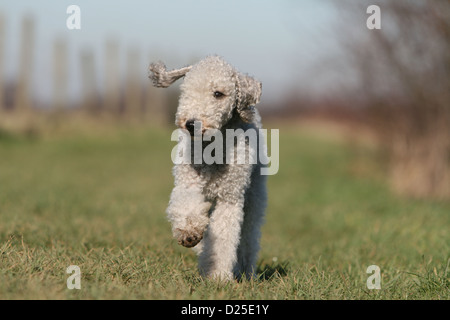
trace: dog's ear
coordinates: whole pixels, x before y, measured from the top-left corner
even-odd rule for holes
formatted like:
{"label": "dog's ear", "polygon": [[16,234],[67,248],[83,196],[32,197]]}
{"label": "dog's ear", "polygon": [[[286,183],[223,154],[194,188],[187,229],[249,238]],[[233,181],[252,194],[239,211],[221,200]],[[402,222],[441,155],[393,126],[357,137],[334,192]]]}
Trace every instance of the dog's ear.
{"label": "dog's ear", "polygon": [[255,114],[255,105],[260,102],[260,98],[262,91],[262,83],[247,75],[239,74],[236,77],[237,99],[237,103],[236,108],[240,117],[243,121],[248,123],[253,122]]}
{"label": "dog's ear", "polygon": [[164,63],[159,61],[159,62],[151,64],[149,68],[149,77],[155,87],[161,87],[165,88],[168,87],[177,80],[182,77],[191,70],[192,66],[184,67],[184,68],[167,71]]}

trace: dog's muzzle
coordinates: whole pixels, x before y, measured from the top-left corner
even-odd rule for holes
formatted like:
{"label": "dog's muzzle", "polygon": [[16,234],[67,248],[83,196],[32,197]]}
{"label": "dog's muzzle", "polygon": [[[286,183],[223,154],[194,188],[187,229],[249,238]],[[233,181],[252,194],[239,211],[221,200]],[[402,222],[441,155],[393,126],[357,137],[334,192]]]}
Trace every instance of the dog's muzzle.
{"label": "dog's muzzle", "polygon": [[[188,130],[191,135],[194,135],[195,131],[195,124],[196,120],[192,119],[188,120],[187,120],[185,124],[185,128]],[[201,126],[201,122],[198,121],[198,124],[199,122]]]}
{"label": "dog's muzzle", "polygon": [[194,119],[190,119],[186,121],[185,125],[185,129],[189,132],[192,137],[197,136],[202,136],[206,128],[203,125],[202,121]]}

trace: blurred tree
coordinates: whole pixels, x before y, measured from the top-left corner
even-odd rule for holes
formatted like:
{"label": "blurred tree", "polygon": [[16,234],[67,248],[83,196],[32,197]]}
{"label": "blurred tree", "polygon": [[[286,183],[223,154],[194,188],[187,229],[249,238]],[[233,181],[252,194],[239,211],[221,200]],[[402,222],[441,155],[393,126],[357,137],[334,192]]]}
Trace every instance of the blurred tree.
{"label": "blurred tree", "polygon": [[363,41],[354,42],[352,49],[355,64],[358,66],[361,92],[366,96],[370,118],[390,158],[392,186],[399,192],[418,197],[434,196],[439,197],[450,197],[450,1],[385,1],[380,4],[382,12],[382,30],[368,30],[369,36]]}

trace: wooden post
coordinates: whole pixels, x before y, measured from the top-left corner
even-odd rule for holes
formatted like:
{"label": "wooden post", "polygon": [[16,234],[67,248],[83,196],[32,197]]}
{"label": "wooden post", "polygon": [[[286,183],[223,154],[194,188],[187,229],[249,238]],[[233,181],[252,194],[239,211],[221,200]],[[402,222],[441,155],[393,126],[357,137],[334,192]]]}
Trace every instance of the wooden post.
{"label": "wooden post", "polygon": [[31,88],[30,84],[32,78],[34,46],[34,21],[32,17],[26,16],[22,21],[21,43],[20,50],[19,71],[15,103],[15,110],[22,112],[30,112],[32,107],[31,98]]}
{"label": "wooden post", "polygon": [[92,113],[97,110],[97,90],[96,79],[94,58],[93,54],[91,50],[85,50],[80,54],[81,62],[82,90],[82,106],[83,110],[87,112]]}
{"label": "wooden post", "polygon": [[139,76],[140,72],[139,67],[139,54],[138,50],[130,48],[127,53],[127,73],[126,80],[125,103],[125,112],[129,115],[140,117],[141,115],[142,117],[141,90],[142,81],[140,81]]}
{"label": "wooden post", "polygon": [[5,20],[2,14],[0,14],[0,114],[4,108],[4,93],[5,89],[4,74],[3,65],[4,67],[4,61],[5,35]]}
{"label": "wooden post", "polygon": [[104,78],[105,87],[103,103],[104,105],[103,107],[104,111],[114,113],[120,113],[120,83],[119,60],[119,46],[115,40],[108,40],[105,46],[105,69],[104,73],[105,79]]}
{"label": "wooden post", "polygon": [[66,108],[67,104],[67,78],[68,74],[67,70],[68,68],[67,49],[67,45],[65,41],[61,39],[57,39],[54,43],[53,50],[53,93],[52,106],[53,110],[58,112],[62,111]]}

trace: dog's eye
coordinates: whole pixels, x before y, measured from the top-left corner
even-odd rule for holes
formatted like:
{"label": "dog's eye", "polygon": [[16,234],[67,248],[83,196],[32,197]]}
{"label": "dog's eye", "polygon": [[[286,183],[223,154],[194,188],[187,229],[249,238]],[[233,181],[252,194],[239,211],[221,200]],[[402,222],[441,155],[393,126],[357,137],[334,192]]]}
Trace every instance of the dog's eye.
{"label": "dog's eye", "polygon": [[214,97],[216,98],[220,98],[224,96],[224,95],[223,93],[219,91],[215,91],[213,94]]}

